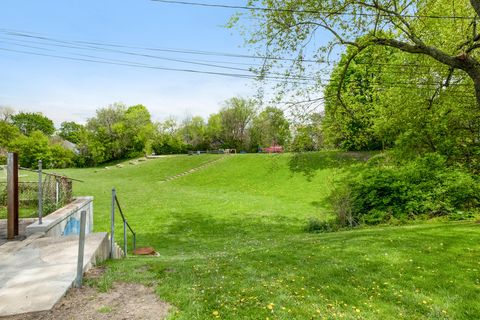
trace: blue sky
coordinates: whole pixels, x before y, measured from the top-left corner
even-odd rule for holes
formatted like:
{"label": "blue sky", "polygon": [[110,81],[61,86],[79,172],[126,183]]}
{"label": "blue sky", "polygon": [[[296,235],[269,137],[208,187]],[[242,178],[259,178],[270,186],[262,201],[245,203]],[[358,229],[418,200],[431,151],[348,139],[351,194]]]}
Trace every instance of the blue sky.
{"label": "blue sky", "polygon": [[[236,95],[247,96],[254,93],[255,84],[252,80],[139,68],[67,60],[0,50],[0,105],[7,105],[22,111],[41,111],[58,124],[63,121],[71,120],[81,122],[94,115],[96,109],[115,102],[122,102],[128,105],[141,103],[147,106],[156,120],[161,120],[171,115],[181,118],[188,114],[205,116],[218,110],[223,100]],[[11,31],[18,31],[65,41],[83,41],[120,44],[128,46],[155,48],[172,48],[245,54],[251,53],[243,45],[243,39],[236,30],[230,30],[223,27],[234,11],[225,9],[204,8],[163,4],[145,0],[99,1],[85,0],[65,1],[3,0],[0,4],[0,49],[34,52],[52,55],[71,56],[78,53],[125,60],[131,63],[145,63],[156,66],[205,70],[210,68],[142,57],[76,50],[59,46],[44,46],[41,40],[12,36]],[[168,58],[224,61],[232,59],[217,57],[184,55],[174,53],[156,52],[152,54]],[[225,3],[242,5],[245,1],[229,0]],[[238,72],[229,70],[215,70],[222,72]],[[248,68],[241,65],[231,65],[235,67]]]}

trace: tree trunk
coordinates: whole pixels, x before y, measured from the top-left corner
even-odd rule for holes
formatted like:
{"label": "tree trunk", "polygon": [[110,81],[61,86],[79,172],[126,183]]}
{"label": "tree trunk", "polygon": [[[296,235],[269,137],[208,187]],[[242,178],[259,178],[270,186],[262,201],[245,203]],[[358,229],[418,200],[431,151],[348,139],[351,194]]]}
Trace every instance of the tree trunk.
{"label": "tree trunk", "polygon": [[474,82],[475,94],[477,103],[477,107],[478,105],[480,108],[480,75],[478,75],[474,78],[473,76],[472,78]]}

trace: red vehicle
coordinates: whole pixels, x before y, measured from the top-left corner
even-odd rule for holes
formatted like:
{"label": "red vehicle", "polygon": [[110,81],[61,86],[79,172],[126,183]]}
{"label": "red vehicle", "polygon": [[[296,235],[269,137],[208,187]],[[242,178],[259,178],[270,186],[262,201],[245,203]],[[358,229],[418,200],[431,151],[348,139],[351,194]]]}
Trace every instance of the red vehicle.
{"label": "red vehicle", "polygon": [[272,146],[265,148],[263,148],[260,150],[264,153],[283,153],[284,151],[282,146],[278,145],[273,145]]}

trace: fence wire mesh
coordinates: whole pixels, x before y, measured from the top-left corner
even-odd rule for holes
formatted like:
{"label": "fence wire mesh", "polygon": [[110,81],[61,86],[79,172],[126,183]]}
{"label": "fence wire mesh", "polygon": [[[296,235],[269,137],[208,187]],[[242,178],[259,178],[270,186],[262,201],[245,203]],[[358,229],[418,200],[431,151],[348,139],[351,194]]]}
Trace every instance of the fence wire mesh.
{"label": "fence wire mesh", "polygon": [[[53,212],[70,202],[72,199],[72,180],[66,177],[43,173],[41,186],[42,190],[42,198],[43,216]],[[39,193],[39,178],[37,173],[20,169],[19,174],[19,204],[21,217],[38,217]],[[7,192],[6,171],[6,167],[1,167],[0,184],[0,218],[5,218],[7,210]]]}

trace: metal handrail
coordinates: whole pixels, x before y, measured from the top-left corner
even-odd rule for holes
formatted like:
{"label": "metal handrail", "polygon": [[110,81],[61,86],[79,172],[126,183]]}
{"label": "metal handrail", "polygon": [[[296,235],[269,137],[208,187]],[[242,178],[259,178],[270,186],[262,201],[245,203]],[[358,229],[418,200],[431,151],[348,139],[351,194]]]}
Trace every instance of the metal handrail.
{"label": "metal handrail", "polygon": [[123,223],[124,250],[125,258],[127,255],[128,244],[127,241],[127,227],[133,235],[133,250],[137,249],[136,248],[136,234],[126,219],[121,208],[116,192],[115,187],[112,190],[112,200],[111,223],[111,258],[113,258],[114,247],[115,241],[114,242],[115,226],[115,207],[118,207]]}

